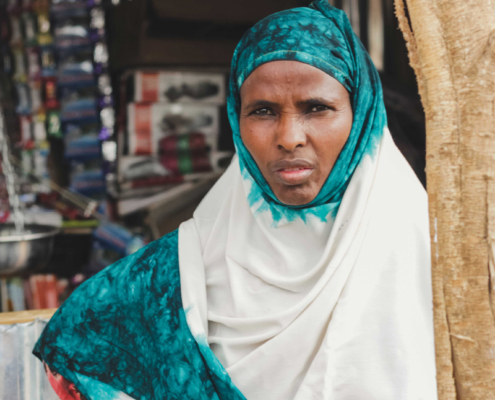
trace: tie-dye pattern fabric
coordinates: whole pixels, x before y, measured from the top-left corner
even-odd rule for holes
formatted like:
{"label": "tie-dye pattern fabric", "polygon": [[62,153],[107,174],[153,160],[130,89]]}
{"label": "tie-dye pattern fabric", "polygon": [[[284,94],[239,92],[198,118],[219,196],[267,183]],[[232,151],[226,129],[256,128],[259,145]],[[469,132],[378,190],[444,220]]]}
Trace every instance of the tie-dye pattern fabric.
{"label": "tie-dye pattern fabric", "polygon": [[187,325],[181,299],[178,257],[178,236],[176,231],[150,244],[136,253],[117,262],[83,284],[63,305],[49,322],[35,348],[34,353],[48,365],[51,370],[59,374],[72,383],[89,400],[103,400],[108,398],[95,395],[98,389],[94,381],[109,385],[112,393],[122,392],[136,399],[180,399],[184,400],[211,399],[245,399],[232,384],[227,374],[205,342],[195,341]]}
{"label": "tie-dye pattern fabric", "polygon": [[[318,0],[309,7],[292,9],[274,14],[260,21],[247,32],[237,47],[232,61],[228,102],[229,119],[233,132],[236,149],[244,179],[251,180],[251,188],[253,195],[248,196],[251,204],[257,212],[271,211],[275,223],[279,221],[314,215],[325,221],[329,215],[335,216],[349,181],[364,154],[371,153],[375,151],[387,122],[379,76],[370,58],[359,40],[353,32],[345,13],[329,5],[328,0]],[[336,79],[350,92],[354,118],[351,133],[327,180],[316,198],[308,204],[301,206],[289,206],[282,203],[275,196],[241,139],[239,124],[240,98],[240,88],[249,75],[258,67],[266,63],[281,60],[297,61],[311,65],[327,73]]]}

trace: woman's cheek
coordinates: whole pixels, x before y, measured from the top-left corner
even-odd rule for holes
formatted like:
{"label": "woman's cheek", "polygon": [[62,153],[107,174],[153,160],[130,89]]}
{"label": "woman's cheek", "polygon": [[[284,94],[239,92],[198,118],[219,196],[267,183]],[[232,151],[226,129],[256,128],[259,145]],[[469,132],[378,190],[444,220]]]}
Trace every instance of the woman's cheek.
{"label": "woman's cheek", "polygon": [[241,134],[242,139],[244,143],[250,152],[253,152],[259,150],[266,150],[266,147],[270,145],[272,135],[272,131],[268,122],[262,121],[254,121],[249,123],[245,124],[245,134]]}

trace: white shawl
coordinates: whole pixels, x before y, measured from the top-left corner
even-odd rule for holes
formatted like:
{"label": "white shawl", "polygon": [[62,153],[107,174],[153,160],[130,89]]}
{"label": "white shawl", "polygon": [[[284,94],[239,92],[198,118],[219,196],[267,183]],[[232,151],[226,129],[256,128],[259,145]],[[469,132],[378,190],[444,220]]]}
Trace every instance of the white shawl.
{"label": "white shawl", "polygon": [[187,323],[196,338],[206,337],[214,353],[225,367],[233,382],[248,400],[330,399],[347,400],[433,400],[437,398],[435,371],[427,200],[425,191],[386,130],[375,156],[364,156],[349,184],[334,222],[325,223],[314,217],[304,222],[300,219],[274,226],[269,212],[257,214],[248,205],[249,182],[242,178],[237,158],[199,206],[192,219],[182,224],[179,230],[179,258],[183,306],[187,311]]}

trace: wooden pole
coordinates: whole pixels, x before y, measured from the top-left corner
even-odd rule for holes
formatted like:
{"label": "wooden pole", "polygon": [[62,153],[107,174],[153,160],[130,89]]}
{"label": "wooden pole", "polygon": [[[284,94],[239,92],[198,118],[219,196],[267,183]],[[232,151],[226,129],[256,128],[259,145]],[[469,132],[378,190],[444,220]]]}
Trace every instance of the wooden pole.
{"label": "wooden pole", "polygon": [[491,0],[406,0],[411,26],[406,16],[403,0],[395,0],[396,13],[408,47],[410,63],[415,71],[426,118],[427,146],[426,167],[429,202],[432,257],[433,298],[438,391],[440,400],[495,400],[495,2]]}

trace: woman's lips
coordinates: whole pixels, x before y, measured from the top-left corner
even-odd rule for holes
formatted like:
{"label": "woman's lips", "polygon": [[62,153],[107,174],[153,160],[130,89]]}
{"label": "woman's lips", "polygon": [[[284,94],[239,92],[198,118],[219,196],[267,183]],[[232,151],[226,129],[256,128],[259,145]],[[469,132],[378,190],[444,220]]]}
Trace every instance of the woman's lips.
{"label": "woman's lips", "polygon": [[282,183],[286,185],[298,185],[306,182],[315,169],[315,165],[311,162],[307,160],[301,159],[283,159],[274,163],[270,168],[272,172],[278,180]]}
{"label": "woman's lips", "polygon": [[304,183],[310,176],[313,173],[314,169],[310,168],[299,168],[297,169],[283,169],[275,171],[275,174],[279,180],[283,183],[287,185],[296,185]]}

